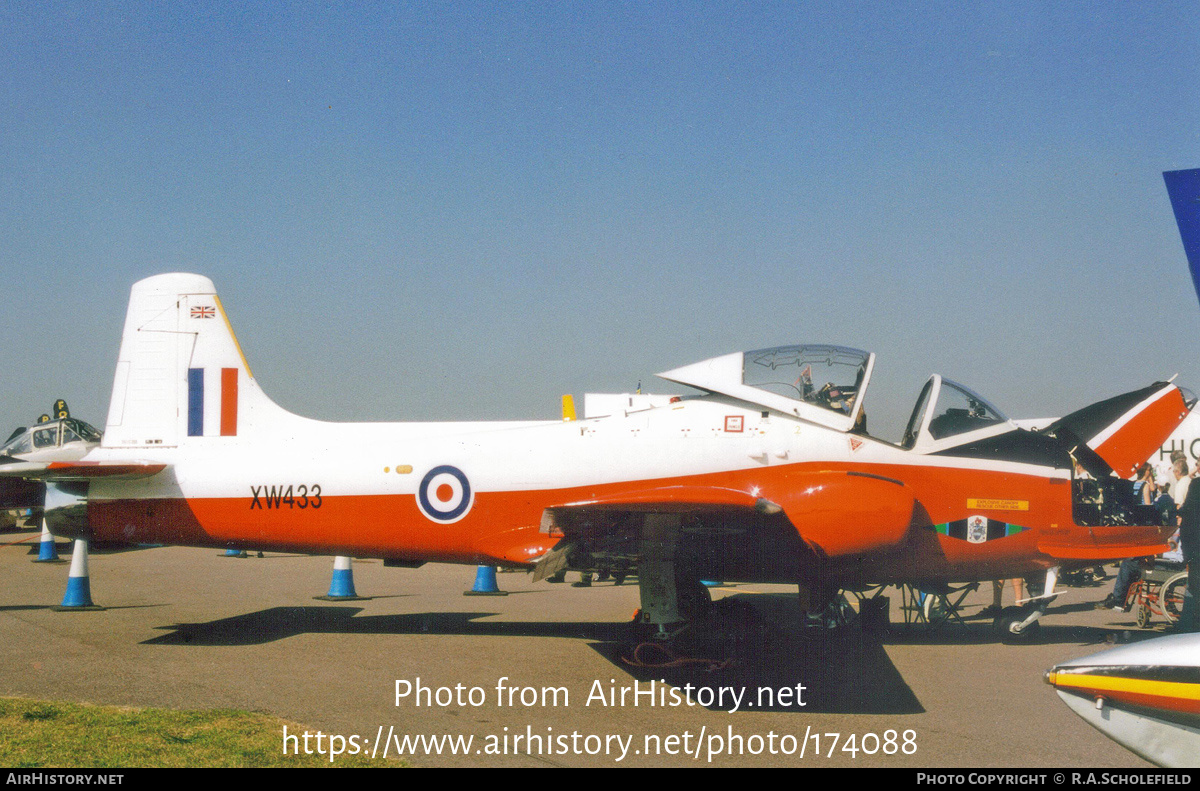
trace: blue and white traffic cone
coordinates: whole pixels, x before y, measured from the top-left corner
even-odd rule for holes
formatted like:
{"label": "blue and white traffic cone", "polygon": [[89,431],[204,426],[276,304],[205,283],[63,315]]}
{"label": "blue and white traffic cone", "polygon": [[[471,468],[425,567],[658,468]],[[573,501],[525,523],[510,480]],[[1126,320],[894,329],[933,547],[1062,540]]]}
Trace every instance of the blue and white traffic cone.
{"label": "blue and white traffic cone", "polygon": [[330,587],[328,594],[314,598],[318,600],[329,601],[343,601],[364,600],[370,597],[362,597],[357,595],[353,579],[351,558],[344,556],[336,556]]}
{"label": "blue and white traffic cone", "polygon": [[48,529],[44,517],[42,523],[42,530],[37,558],[32,562],[39,563],[61,563],[65,562],[58,556],[56,548],[55,539]]}
{"label": "blue and white traffic cone", "polygon": [[498,590],[497,577],[497,570],[495,566],[479,565],[473,588],[469,591],[464,592],[464,596],[505,596],[509,593]]}
{"label": "blue and white traffic cone", "polygon": [[92,611],[105,609],[94,604],[91,597],[88,570],[88,546],[87,541],[80,539],[75,539],[66,592],[62,604],[54,609],[61,612],[70,611]]}

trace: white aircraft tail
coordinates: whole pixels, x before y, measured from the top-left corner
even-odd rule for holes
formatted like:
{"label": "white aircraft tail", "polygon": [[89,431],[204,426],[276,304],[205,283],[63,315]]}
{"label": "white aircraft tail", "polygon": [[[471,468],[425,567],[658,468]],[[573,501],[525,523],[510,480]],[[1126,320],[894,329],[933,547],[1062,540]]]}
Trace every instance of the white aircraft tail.
{"label": "white aircraft tail", "polygon": [[211,280],[200,275],[176,273],[153,276],[133,285],[120,350],[103,442],[104,447],[160,447],[243,438],[294,417],[268,399],[253,378]]}

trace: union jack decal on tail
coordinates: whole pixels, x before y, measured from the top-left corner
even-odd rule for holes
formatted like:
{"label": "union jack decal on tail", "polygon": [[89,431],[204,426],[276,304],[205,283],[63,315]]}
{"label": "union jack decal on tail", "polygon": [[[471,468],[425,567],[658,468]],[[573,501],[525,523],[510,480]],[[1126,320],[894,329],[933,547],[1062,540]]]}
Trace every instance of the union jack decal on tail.
{"label": "union jack decal on tail", "polygon": [[206,319],[215,317],[215,308],[211,306],[198,306],[191,308],[191,318],[197,318]]}

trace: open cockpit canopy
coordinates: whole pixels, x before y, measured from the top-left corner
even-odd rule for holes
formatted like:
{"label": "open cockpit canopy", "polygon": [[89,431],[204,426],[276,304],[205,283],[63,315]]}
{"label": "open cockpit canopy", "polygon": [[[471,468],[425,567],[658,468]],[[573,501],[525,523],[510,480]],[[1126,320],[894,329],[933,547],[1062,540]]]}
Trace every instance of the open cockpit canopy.
{"label": "open cockpit canopy", "polygon": [[1003,413],[979,395],[962,385],[935,374],[926,382],[905,430],[901,443],[903,448],[925,451],[937,450],[975,439],[1010,430],[1015,427]]}
{"label": "open cockpit canopy", "polygon": [[700,389],[733,397],[842,431],[850,430],[861,412],[863,399],[874,363],[874,354],[846,347],[810,344],[773,347],[721,356],[659,374],[661,378]]}
{"label": "open cockpit canopy", "polygon": [[[842,431],[864,431],[863,403],[875,361],[875,354],[848,347],[819,344],[803,344],[766,348],[721,356],[659,374],[664,379],[748,402]],[[985,399],[964,386],[934,374],[924,386],[901,443],[903,448],[923,452],[936,451],[1017,428],[1004,414]]]}

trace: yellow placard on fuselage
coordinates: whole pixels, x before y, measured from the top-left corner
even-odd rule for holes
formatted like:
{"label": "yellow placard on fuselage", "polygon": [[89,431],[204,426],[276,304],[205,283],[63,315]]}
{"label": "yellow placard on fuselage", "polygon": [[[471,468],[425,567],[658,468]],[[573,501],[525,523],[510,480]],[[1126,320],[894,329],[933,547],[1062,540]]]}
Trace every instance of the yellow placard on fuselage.
{"label": "yellow placard on fuselage", "polygon": [[966,505],[970,509],[1011,511],[1029,511],[1029,502],[1022,500],[990,499],[980,498],[969,498]]}

